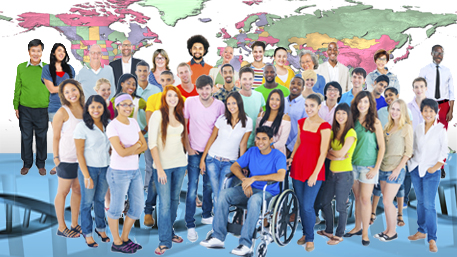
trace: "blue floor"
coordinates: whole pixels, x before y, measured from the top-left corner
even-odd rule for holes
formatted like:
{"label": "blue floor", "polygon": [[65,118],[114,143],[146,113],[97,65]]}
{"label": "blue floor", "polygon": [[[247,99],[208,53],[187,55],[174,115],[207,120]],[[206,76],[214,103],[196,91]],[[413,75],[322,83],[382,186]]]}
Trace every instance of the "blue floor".
{"label": "blue floor", "polygon": [[[12,237],[5,234],[6,223],[5,219],[6,205],[0,202],[0,256],[82,256],[86,257],[97,256],[122,256],[110,251],[111,243],[102,243],[100,239],[95,237],[100,247],[92,250],[86,246],[83,238],[67,239],[56,236],[57,225],[51,225],[51,218],[44,224],[39,224],[37,220],[42,216],[38,213],[31,212],[31,224],[28,229],[23,229],[23,235]],[[372,237],[370,246],[366,247],[361,245],[361,237],[357,236],[346,239],[336,246],[330,246],[326,244],[327,239],[315,234],[315,250],[310,253],[305,252],[304,248],[295,243],[301,236],[301,226],[299,223],[297,231],[291,243],[283,248],[273,243],[268,246],[268,256],[284,256],[288,254],[307,254],[315,256],[348,256],[352,255],[367,256],[433,256],[428,250],[428,244],[423,240],[412,242],[408,241],[406,237],[417,232],[416,217],[416,210],[410,207],[404,210],[405,226],[397,228],[399,239],[388,243],[382,242]],[[36,167],[32,168],[26,176],[21,176],[19,171],[22,167],[22,162],[19,154],[0,154],[0,193],[12,194],[29,198],[47,203],[53,203],[57,187],[57,177],[49,175],[49,171],[53,166],[52,155],[48,156],[46,167],[48,175],[40,176]],[[178,235],[184,238],[184,242],[180,244],[174,244],[172,249],[166,251],[165,256],[232,256],[229,252],[238,245],[238,239],[232,235],[228,235],[225,245],[225,249],[217,250],[206,249],[198,244],[203,239],[212,226],[200,224],[201,214],[201,209],[197,208],[196,218],[199,237],[198,242],[192,243],[187,240],[184,219],[184,213],[185,203],[179,205],[177,220],[175,227]],[[439,256],[456,256],[457,250],[457,225],[456,192],[454,187],[445,187],[444,193],[446,200],[448,215],[439,214],[438,223],[438,239],[437,243]],[[137,252],[134,256],[152,256],[154,251],[158,244],[158,229],[150,229],[143,227],[133,228],[130,237],[143,246],[143,250]],[[456,176],[456,161],[454,160],[446,168],[448,176],[442,181],[442,185],[449,185],[451,180],[455,186]],[[369,230],[371,236],[384,230],[385,226],[385,219],[384,214],[380,214]],[[13,210],[13,226],[21,226],[25,209],[15,206]],[[144,161],[141,157],[140,168],[144,173]],[[314,230],[323,229],[325,225],[317,225]],[[437,197],[437,211],[441,212],[440,204]],[[183,184],[183,191],[187,186],[187,178]],[[352,228],[354,224],[348,224],[347,230]],[[201,193],[201,184],[198,192]],[[66,203],[69,205],[69,196]]]}

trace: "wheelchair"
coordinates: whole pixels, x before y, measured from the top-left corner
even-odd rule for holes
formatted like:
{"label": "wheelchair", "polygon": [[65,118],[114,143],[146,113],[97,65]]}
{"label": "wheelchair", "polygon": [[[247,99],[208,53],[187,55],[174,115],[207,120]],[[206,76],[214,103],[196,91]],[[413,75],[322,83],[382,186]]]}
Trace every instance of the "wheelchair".
{"label": "wheelchair", "polygon": [[[281,182],[273,181],[266,184],[263,189],[263,202],[260,215],[252,238],[251,254],[245,257],[253,256],[256,240],[260,238],[260,243],[257,247],[255,253],[257,257],[265,257],[267,253],[267,248],[269,244],[273,242],[280,246],[286,246],[292,240],[298,224],[298,214],[299,206],[298,199],[293,190],[288,189],[288,171],[285,177],[285,181]],[[242,225],[245,221],[247,210],[247,205],[235,205],[230,207],[227,228],[227,232],[239,237],[241,233]],[[268,207],[265,198],[266,187],[275,183],[280,183],[280,193],[273,197],[270,201]],[[241,185],[241,181],[236,178],[233,173],[228,173],[221,188],[223,189],[227,188],[229,183],[232,179],[238,181],[233,183],[232,187]],[[207,233],[207,240],[211,237],[213,230]]]}

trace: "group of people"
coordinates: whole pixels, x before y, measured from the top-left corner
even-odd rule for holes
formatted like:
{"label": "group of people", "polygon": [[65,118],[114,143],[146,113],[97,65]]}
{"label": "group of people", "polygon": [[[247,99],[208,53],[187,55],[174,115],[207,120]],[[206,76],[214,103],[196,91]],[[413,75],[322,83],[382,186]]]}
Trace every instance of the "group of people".
{"label": "group of people", "polygon": [[[363,245],[369,245],[368,228],[376,218],[376,207],[382,193],[387,227],[374,237],[386,242],[397,239],[396,226],[403,226],[402,211],[407,205],[412,181],[417,198],[418,232],[407,239],[414,240],[427,238],[431,252],[437,251],[435,198],[440,179],[445,171],[440,172],[447,156],[447,124],[452,119],[454,92],[450,70],[441,65],[445,50],[439,44],[432,48],[433,63],[424,67],[412,84],[415,99],[407,104],[399,98],[400,82],[385,66],[391,56],[384,50],[378,50],[373,57],[378,69],[368,74],[362,67],[350,70],[338,61],[338,44],[328,43],[328,62],[319,65],[316,55],[305,49],[298,54],[303,73],[296,74],[287,64],[288,51],[281,47],[275,48],[273,64],[263,62],[266,45],[260,41],[252,42],[253,63],[244,62],[238,71],[232,66],[233,48],[227,47],[222,50],[223,64],[218,68],[205,63],[203,57],[208,53],[209,43],[202,35],[195,35],[186,42],[192,60],[177,65],[176,78],[169,66],[169,57],[164,49],[154,51],[151,69],[148,63],[132,57],[134,48],[127,39],[118,46],[123,56],[106,66],[101,66],[102,48],[95,44],[88,49],[90,60],[77,75],[69,63],[69,56],[63,44],[56,43],[50,53],[50,65],[41,61],[44,44],[36,38],[28,44],[30,60],[18,66],[13,104],[21,131],[21,157],[24,163],[21,174],[26,175],[33,164],[32,143],[34,132],[36,140],[36,162],[40,175],[46,175],[46,136],[49,120],[53,127],[53,151],[55,167],[50,173],[58,175],[58,188],[55,200],[56,215],[59,223],[57,235],[73,238],[83,235],[89,248],[98,246],[93,237],[92,206],[95,216],[95,232],[103,242],[111,242],[106,232],[105,212],[113,239],[112,252],[134,253],[143,247],[129,239],[129,232],[144,210],[144,225],[151,227],[157,224],[159,232],[159,244],[154,253],[161,255],[175,243],[184,242],[173,228],[184,178],[188,174],[185,213],[188,241],[198,241],[194,214],[198,205],[202,207],[201,224],[212,224],[212,236],[199,244],[210,248],[223,246],[227,231],[229,205],[247,203],[248,209],[238,246],[231,252],[242,256],[251,252],[252,238],[262,206],[262,190],[268,181],[283,181],[288,169],[298,201],[303,236],[296,242],[310,252],[314,249],[314,227],[321,209],[327,228],[316,233],[329,238],[328,245],[338,244],[346,237],[361,235]],[[351,189],[355,197],[355,227],[346,234],[347,202]],[[64,217],[65,198],[71,190],[71,228],[67,227]],[[226,175],[231,172],[242,182],[241,186],[222,189]],[[280,192],[279,185],[267,185],[265,196],[267,201]],[[334,234],[331,203],[334,198],[339,216],[338,225]],[[203,202],[199,203],[197,192],[200,174],[203,178]],[[139,169],[139,157],[143,153],[146,170],[144,180]],[[124,212],[123,233],[119,233],[119,219]],[[151,215],[156,207],[158,222]],[[393,203],[397,197],[398,214]]]}

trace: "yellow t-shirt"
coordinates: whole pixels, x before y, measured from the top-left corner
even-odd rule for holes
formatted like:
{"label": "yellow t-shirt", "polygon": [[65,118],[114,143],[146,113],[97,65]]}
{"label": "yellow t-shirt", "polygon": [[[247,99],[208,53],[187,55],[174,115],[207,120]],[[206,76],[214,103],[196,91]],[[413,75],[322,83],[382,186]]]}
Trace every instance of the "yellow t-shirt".
{"label": "yellow t-shirt", "polygon": [[[161,102],[162,92],[160,92],[150,96],[147,100],[146,108],[146,112],[151,111],[149,112],[153,112],[160,109],[161,105]],[[186,98],[183,95],[182,97],[185,103]]]}
{"label": "yellow t-shirt", "polygon": [[[345,141],[350,137],[354,137],[355,139],[354,143],[352,145],[347,152],[349,157],[343,160],[332,160],[330,163],[330,170],[333,172],[346,172],[351,171],[353,170],[352,163],[352,156],[356,146],[357,140],[357,135],[354,129],[350,129],[347,133],[345,137]],[[334,137],[333,132],[332,130],[330,141],[331,139],[331,148],[334,150],[338,150],[342,149],[343,146],[339,140],[333,139]]]}

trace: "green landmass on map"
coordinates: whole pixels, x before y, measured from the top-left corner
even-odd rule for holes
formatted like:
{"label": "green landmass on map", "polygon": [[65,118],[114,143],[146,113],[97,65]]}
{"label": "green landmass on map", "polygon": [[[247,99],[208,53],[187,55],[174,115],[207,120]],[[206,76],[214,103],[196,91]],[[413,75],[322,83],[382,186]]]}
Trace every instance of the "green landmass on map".
{"label": "green landmass on map", "polygon": [[2,20],[11,21],[13,18],[2,15],[0,15],[0,20]]}
{"label": "green landmass on map", "polygon": [[204,7],[203,3],[210,0],[166,0],[168,1],[160,0],[143,0],[145,1],[138,4],[144,7],[154,7],[158,9],[161,15],[161,19],[165,22],[164,23],[170,26],[175,26],[178,21],[186,18],[190,16],[195,16],[201,13],[201,11]]}
{"label": "green landmass on map", "polygon": [[314,7],[317,5],[308,5],[306,6],[300,7],[295,10],[296,13],[299,13],[303,10],[307,8]]}

